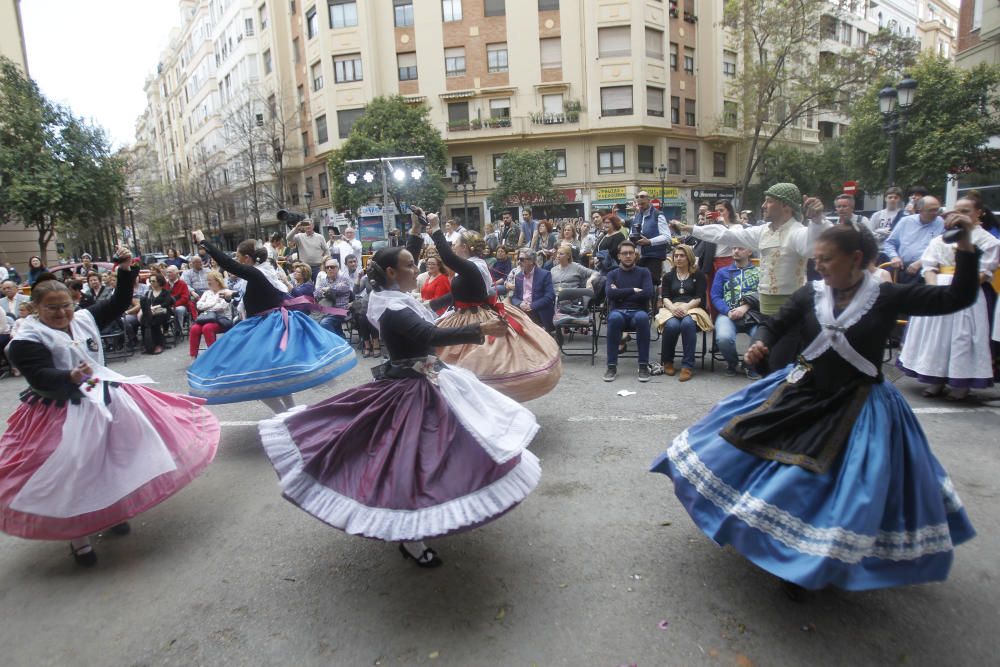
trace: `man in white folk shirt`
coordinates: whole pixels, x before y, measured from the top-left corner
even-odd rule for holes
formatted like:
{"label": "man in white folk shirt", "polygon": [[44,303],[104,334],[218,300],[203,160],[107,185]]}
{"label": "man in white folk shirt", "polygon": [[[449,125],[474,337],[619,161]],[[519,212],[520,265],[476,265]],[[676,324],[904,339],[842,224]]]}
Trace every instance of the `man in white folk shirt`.
{"label": "man in white folk shirt", "polygon": [[[759,286],[760,312],[766,316],[774,316],[789,297],[806,282],[807,260],[812,257],[814,244],[823,230],[830,226],[823,216],[823,203],[816,198],[803,198],[797,186],[790,183],[777,183],[766,191],[763,211],[766,224],[750,228],[730,227],[719,224],[696,226],[672,223],[680,232],[708,242],[749,248],[760,254],[760,275]],[[788,335],[770,353],[771,370],[776,370],[793,361],[801,346],[798,336]],[[808,221],[805,225],[798,220],[803,214]]]}

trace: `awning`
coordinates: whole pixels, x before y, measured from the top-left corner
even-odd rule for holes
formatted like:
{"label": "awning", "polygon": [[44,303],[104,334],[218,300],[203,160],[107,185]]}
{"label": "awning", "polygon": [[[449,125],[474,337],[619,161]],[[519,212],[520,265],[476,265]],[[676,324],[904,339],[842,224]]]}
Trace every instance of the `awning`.
{"label": "awning", "polygon": [[439,94],[440,99],[455,99],[468,98],[472,97],[476,95],[476,90],[465,90],[463,91],[453,91]]}

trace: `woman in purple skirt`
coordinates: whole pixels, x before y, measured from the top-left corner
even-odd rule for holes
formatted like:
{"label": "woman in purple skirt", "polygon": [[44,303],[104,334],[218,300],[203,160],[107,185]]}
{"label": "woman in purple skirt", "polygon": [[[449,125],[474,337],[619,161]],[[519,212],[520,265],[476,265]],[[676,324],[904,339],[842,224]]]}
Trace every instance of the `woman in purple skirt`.
{"label": "woman in purple skirt", "polygon": [[405,247],[385,248],[376,253],[368,267],[368,277],[376,289],[370,297],[367,319],[379,330],[390,360],[372,369],[375,380],[308,407],[292,409],[260,423],[261,441],[280,479],[284,497],[318,519],[351,534],[400,543],[400,552],[421,567],[437,567],[442,561],[422,540],[465,530],[497,518],[522,501],[536,487],[541,475],[538,459],[526,449],[539,428],[532,412],[482,383],[467,370],[444,366],[434,355],[435,347],[484,342],[485,336],[505,336],[507,326],[501,319],[454,328],[438,328],[435,313],[409,294],[416,289],[416,264],[423,243],[419,224],[414,224]]}

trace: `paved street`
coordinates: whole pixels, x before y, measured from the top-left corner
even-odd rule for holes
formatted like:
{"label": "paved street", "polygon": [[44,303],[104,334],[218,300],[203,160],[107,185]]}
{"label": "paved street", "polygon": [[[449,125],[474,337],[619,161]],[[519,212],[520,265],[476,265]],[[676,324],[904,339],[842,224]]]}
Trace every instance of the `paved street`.
{"label": "paved street", "polygon": [[[509,665],[546,667],[560,665],[997,665],[1000,621],[1000,410],[927,401],[909,379],[899,384],[918,414],[940,459],[951,474],[980,536],[959,549],[948,583],[869,593],[822,592],[807,604],[788,601],[775,580],[730,551],[717,548],[697,530],[674,497],[669,480],[646,469],[674,435],[747,380],[700,373],[686,385],[664,376],[640,386],[630,360],[623,360],[618,381],[605,385],[601,357],[594,368],[581,358],[565,360],[563,380],[555,392],[530,404],[543,427],[532,448],[542,459],[543,481],[521,507],[483,528],[434,542],[446,565],[425,572],[402,560],[394,545],[348,536],[321,524],[280,498],[275,476],[260,447],[254,423],[269,413],[260,402],[213,408],[224,426],[218,459],[189,488],[134,521],[132,536],[97,539],[98,567],[88,571],[74,566],[67,545],[0,537],[0,661],[5,665]],[[124,374],[149,373],[168,391],[185,391],[186,348],[110,364]],[[296,396],[309,403],[368,378],[367,358],[346,379]],[[0,380],[0,410],[13,411],[23,379]],[[632,397],[616,396],[621,388],[639,392]]]}

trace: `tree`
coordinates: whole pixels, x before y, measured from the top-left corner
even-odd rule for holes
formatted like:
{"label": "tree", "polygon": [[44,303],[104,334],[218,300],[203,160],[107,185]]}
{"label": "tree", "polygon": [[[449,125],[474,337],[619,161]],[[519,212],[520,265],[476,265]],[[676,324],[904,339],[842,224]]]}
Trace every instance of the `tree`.
{"label": "tree", "polygon": [[553,180],[557,174],[557,158],[554,152],[543,150],[514,149],[504,154],[497,171],[498,184],[489,198],[491,207],[498,209],[514,205],[529,208],[534,205],[555,204],[562,203],[565,198],[562,192],[553,187]]}
{"label": "tree", "polygon": [[735,30],[742,59],[742,69],[732,81],[730,91],[740,102],[744,162],[740,183],[741,193],[745,193],[772,144],[791,134],[809,116],[820,111],[837,109],[842,113],[851,112],[853,95],[860,92],[871,81],[887,73],[898,73],[913,61],[918,47],[915,40],[900,38],[886,29],[869,36],[865,47],[824,50],[824,40],[836,39],[839,13],[828,0],[728,0],[725,8],[726,22]]}
{"label": "tree", "polygon": [[[374,199],[381,200],[381,181],[377,163],[363,167],[346,164],[347,160],[413,155],[424,155],[423,164],[397,165],[405,169],[416,167],[424,172],[419,180],[408,178],[400,183],[389,177],[387,184],[390,193],[397,202],[413,202],[430,211],[439,209],[446,195],[440,176],[446,172],[446,147],[438,131],[429,123],[427,107],[408,104],[400,96],[374,98],[367,106],[352,128],[349,136],[340,149],[333,151],[328,159],[328,168],[331,178],[331,199],[337,208],[354,210]],[[376,174],[374,180],[367,184],[362,178],[354,185],[348,184],[347,177],[350,172],[363,172],[369,168]]]}
{"label": "tree", "polygon": [[[990,137],[1000,133],[1000,66],[981,64],[970,70],[962,69],[945,59],[930,53],[923,54],[909,73],[919,83],[908,115],[906,124],[897,136],[897,165],[896,182],[900,184],[921,184],[943,192],[945,176],[970,172],[985,173],[1000,167],[1000,152],[986,145]],[[878,90],[897,81],[882,77],[874,81],[855,108],[856,112],[846,137],[846,155],[861,184],[870,192],[883,190],[887,185],[889,140],[882,128],[882,120],[878,105]]]}
{"label": "tree", "polygon": [[820,198],[828,207],[832,207],[834,197],[841,193],[844,181],[851,179],[852,174],[847,164],[842,141],[837,139],[824,142],[819,151],[804,150],[795,146],[783,143],[774,143],[761,160],[760,171],[767,183],[747,188],[744,200],[746,207],[752,210],[762,203],[764,190],[771,184],[781,182],[795,183],[802,193]]}

